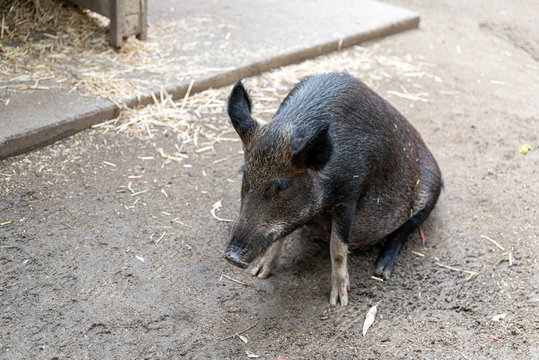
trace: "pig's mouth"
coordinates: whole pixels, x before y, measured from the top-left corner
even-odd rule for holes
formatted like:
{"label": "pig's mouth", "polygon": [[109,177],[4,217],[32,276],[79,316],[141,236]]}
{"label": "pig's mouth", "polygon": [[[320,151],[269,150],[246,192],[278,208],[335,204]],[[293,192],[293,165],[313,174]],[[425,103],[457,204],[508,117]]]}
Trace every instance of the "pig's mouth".
{"label": "pig's mouth", "polygon": [[227,249],[223,257],[230,263],[241,268],[247,268],[252,260],[246,255],[246,251],[231,244]]}

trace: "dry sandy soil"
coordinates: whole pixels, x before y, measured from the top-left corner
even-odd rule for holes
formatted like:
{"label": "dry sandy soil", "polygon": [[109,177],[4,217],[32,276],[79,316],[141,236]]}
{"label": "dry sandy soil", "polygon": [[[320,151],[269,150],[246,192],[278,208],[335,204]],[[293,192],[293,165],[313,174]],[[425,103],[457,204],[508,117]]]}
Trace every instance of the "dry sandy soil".
{"label": "dry sandy soil", "polygon": [[[391,2],[418,11],[422,17],[421,29],[366,44],[366,48],[391,54],[410,63],[421,62],[425,73],[436,75],[406,74],[384,76],[374,87],[415,125],[436,157],[444,174],[445,192],[423,228],[428,238],[424,247],[418,234],[413,234],[403,248],[390,281],[371,279],[380,248],[350,254],[351,293],[349,307],[329,307],[330,264],[328,246],[293,234],[286,244],[281,264],[270,278],[261,281],[221,259],[230,225],[209,215],[213,204],[222,199],[221,217],[234,218],[239,207],[241,148],[239,142],[218,142],[211,151],[196,152],[194,144],[183,147],[187,158],[176,164],[158,156],[157,147],[171,154],[179,140],[170,133],[158,135],[148,141],[101,129],[88,130],[35,152],[0,161],[0,358],[21,359],[86,358],[239,359],[257,355],[265,359],[346,359],[539,359],[538,216],[538,150],[536,146],[525,156],[518,151],[521,144],[539,144],[538,2],[487,1],[425,2],[417,0]],[[320,70],[344,57],[354,60],[363,50],[353,49],[315,60]],[[364,338],[360,332],[367,309],[379,302],[375,323]],[[224,112],[202,120],[222,126],[228,121]],[[373,69],[352,70],[363,79]],[[415,95],[414,99],[401,97],[388,90]],[[481,235],[497,240],[503,251]],[[505,318],[494,322],[494,315],[506,314]],[[228,88],[218,95],[225,100]],[[247,344],[236,333],[251,327],[241,335]]]}

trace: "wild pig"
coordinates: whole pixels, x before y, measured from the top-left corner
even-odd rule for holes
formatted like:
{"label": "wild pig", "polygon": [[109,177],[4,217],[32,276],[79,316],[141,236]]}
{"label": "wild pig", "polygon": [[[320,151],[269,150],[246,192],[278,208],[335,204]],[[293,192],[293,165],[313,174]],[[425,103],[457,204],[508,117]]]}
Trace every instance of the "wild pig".
{"label": "wild pig", "polygon": [[329,73],[308,77],[297,84],[284,100],[271,121],[261,127],[251,116],[251,101],[241,81],[234,86],[228,101],[228,115],[243,144],[244,158],[240,213],[233,225],[228,246],[224,256],[232,264],[245,268],[256,258],[263,254],[251,273],[265,279],[277,263],[283,238],[302,226],[312,227],[317,231],[328,228],[332,269],[331,280],[330,305],[347,305],[350,286],[347,265],[348,248],[367,247],[386,239],[386,248],[378,263],[376,272],[388,279],[400,249],[410,233],[424,221],[434,207],[441,190],[441,175],[438,165],[417,131],[398,111],[359,80],[346,73]]}

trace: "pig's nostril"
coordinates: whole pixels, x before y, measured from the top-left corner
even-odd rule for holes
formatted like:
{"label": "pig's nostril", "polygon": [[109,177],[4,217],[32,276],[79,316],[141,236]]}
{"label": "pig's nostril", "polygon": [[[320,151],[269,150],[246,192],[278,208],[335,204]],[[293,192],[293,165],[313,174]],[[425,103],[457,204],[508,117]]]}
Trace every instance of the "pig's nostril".
{"label": "pig's nostril", "polygon": [[227,261],[236,266],[243,268],[247,268],[249,264],[243,257],[241,251],[238,251],[238,249],[234,247],[233,248],[229,247],[226,252],[225,251],[224,257]]}

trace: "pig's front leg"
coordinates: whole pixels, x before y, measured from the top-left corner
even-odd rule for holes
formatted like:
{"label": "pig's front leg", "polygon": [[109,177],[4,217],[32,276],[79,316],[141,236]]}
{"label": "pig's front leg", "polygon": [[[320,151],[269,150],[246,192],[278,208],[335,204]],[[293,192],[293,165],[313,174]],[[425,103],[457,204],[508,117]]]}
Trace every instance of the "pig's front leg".
{"label": "pig's front leg", "polygon": [[282,245],[284,239],[281,239],[274,242],[254,267],[251,272],[252,275],[257,277],[263,279],[268,277],[271,271],[278,263]]}
{"label": "pig's front leg", "polygon": [[345,307],[348,303],[348,292],[350,288],[349,276],[347,268],[348,243],[351,236],[355,214],[355,206],[350,204],[337,206],[333,217],[330,244],[330,252],[332,269],[331,280],[330,304],[334,306],[337,305],[337,301],[340,300],[340,305]]}

